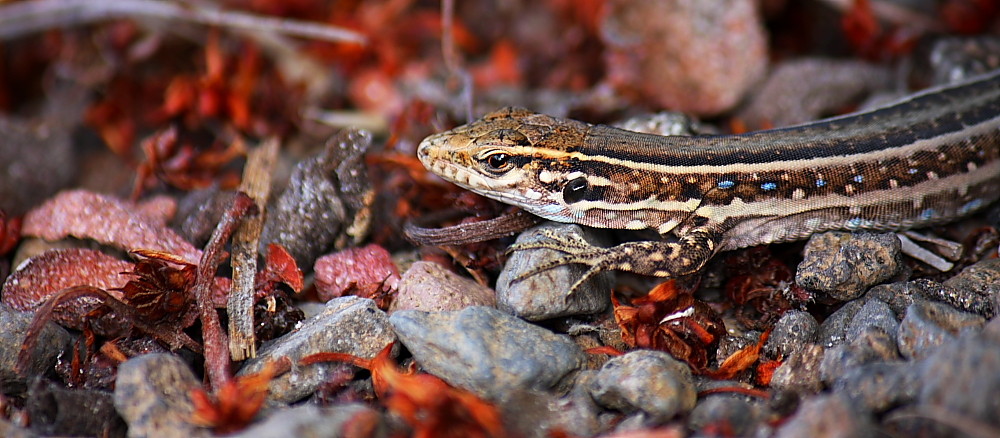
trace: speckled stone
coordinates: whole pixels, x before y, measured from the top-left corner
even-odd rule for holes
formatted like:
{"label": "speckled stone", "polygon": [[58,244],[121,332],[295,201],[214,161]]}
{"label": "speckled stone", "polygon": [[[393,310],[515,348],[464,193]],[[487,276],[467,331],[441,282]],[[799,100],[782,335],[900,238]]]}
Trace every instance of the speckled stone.
{"label": "speckled stone", "polygon": [[64,352],[70,352],[72,347],[72,336],[64,329],[53,323],[49,323],[42,331],[35,348],[31,353],[24,375],[18,374],[15,370],[18,357],[28,328],[32,320],[32,313],[19,312],[4,304],[0,304],[0,333],[8,334],[0,337],[0,386],[10,390],[19,386],[23,389],[25,384],[26,376],[41,376],[51,372],[58,356]]}
{"label": "speckled stone", "polygon": [[795,352],[775,370],[771,382],[771,387],[778,390],[800,394],[816,394],[823,388],[820,371],[820,366],[825,353],[823,347],[815,344],[808,344]]}
{"label": "speckled stone", "polygon": [[696,394],[694,382],[688,365],[663,352],[648,350],[637,350],[609,360],[602,368],[597,376],[591,383],[590,391],[597,403],[607,408],[629,413],[640,411],[644,413],[655,423],[665,422],[677,415],[689,412],[696,404]]}
{"label": "speckled stone", "polygon": [[902,268],[899,238],[893,233],[878,234],[867,233],[828,232],[813,235],[808,242],[804,252],[804,256],[796,271],[796,283],[803,287],[823,294],[835,300],[846,301],[857,298],[870,287],[890,279]]}
{"label": "speckled stone", "polygon": [[984,325],[985,320],[980,316],[958,310],[945,304],[925,301],[918,301],[908,308],[899,329],[898,336],[898,346],[901,354],[908,359],[917,359],[925,357],[939,346],[951,341],[963,330],[977,330]]}
{"label": "speckled stone", "polygon": [[841,437],[849,437],[864,438],[879,436],[868,413],[859,412],[846,397],[835,395],[822,395],[804,400],[795,414],[777,430],[776,437],[781,438],[822,437],[828,438]]}
{"label": "speckled stone", "polygon": [[336,438],[353,436],[352,425],[368,433],[367,427],[372,426],[370,433],[363,436],[370,438],[383,438],[389,435],[389,428],[381,413],[365,405],[354,403],[324,407],[307,404],[273,412],[264,421],[236,434],[226,435],[231,438],[268,438],[281,436],[311,438]]}
{"label": "speckled stone", "polygon": [[194,409],[190,394],[193,389],[201,387],[201,382],[181,359],[171,354],[157,353],[131,358],[119,366],[114,396],[114,404],[119,413],[128,425],[128,436],[133,437],[153,437],[176,438],[206,437],[211,435],[207,429],[192,425],[191,419]]}
{"label": "speckled stone", "polygon": [[423,369],[453,385],[469,390],[488,399],[497,400],[514,391],[527,389],[567,391],[571,384],[571,374],[580,368],[586,359],[582,350],[568,337],[556,334],[493,308],[485,307],[469,307],[459,311],[441,312],[426,312],[411,310],[396,311],[388,318],[399,339]]}
{"label": "speckled stone", "polygon": [[261,371],[266,363],[286,358],[293,363],[291,371],[271,380],[269,398],[271,402],[289,403],[302,399],[315,391],[317,387],[333,376],[340,364],[334,363],[319,363],[307,366],[296,365],[302,358],[315,353],[326,352],[344,353],[366,358],[372,358],[395,338],[385,313],[377,308],[372,300],[353,296],[346,296],[328,301],[323,312],[302,322],[299,328],[263,346],[256,358],[249,359],[239,371],[237,375],[245,375]]}
{"label": "speckled stone", "polygon": [[[538,321],[564,316],[599,313],[610,305],[610,273],[600,273],[584,284],[571,296],[567,296],[570,287],[588,270],[587,266],[576,264],[563,265],[528,277],[520,281],[513,281],[520,273],[565,255],[561,252],[549,249],[532,249],[513,252],[497,280],[496,290],[497,308],[529,321]],[[600,240],[596,238],[594,230],[585,232],[579,225],[549,222],[530,229],[518,236],[516,243],[530,243],[549,240],[543,233],[551,232],[564,237],[582,239],[593,245],[601,246]]]}
{"label": "speckled stone", "polygon": [[774,326],[770,335],[764,346],[764,352],[771,358],[787,357],[807,345],[816,342],[819,326],[815,318],[807,312],[796,310],[791,310],[784,313]]}
{"label": "speckled stone", "polygon": [[833,390],[847,398],[854,405],[867,412],[881,413],[893,407],[909,403],[914,399],[919,384],[916,380],[913,364],[908,362],[897,361],[895,362],[876,362],[853,367],[837,380],[833,386]]}
{"label": "speckled stone", "polygon": [[483,306],[494,307],[496,303],[496,295],[493,290],[470,279],[456,274],[433,262],[417,261],[403,275],[399,282],[397,293],[390,307],[390,312],[402,310],[443,311],[458,310],[472,306]]}

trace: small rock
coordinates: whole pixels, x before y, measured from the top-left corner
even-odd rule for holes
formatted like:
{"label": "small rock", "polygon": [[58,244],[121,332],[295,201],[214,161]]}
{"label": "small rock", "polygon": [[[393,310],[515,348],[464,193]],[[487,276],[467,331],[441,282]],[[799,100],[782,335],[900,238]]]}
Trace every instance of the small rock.
{"label": "small rock", "polygon": [[770,335],[764,346],[764,351],[769,357],[774,358],[788,357],[806,345],[816,342],[819,325],[815,318],[807,312],[796,310],[791,310],[784,313],[774,326]]}
{"label": "small rock", "polygon": [[[380,413],[364,405],[358,404],[348,404],[326,407],[322,407],[310,404],[305,404],[274,412],[264,421],[236,434],[226,436],[232,438],[267,438],[283,436],[317,438],[334,438],[360,436],[375,438],[388,437],[388,427]],[[364,435],[358,434],[364,430]]]}
{"label": "small rock", "polygon": [[291,371],[273,379],[270,384],[269,401],[290,403],[301,399],[314,392],[317,387],[328,380],[338,369],[338,363],[319,363],[307,366],[299,366],[298,362],[305,356],[322,352],[343,353],[370,359],[395,339],[385,313],[377,308],[372,300],[353,296],[347,296],[330,300],[321,314],[302,322],[298,329],[279,338],[264,346],[256,358],[248,359],[237,375],[245,375],[261,371],[266,363],[288,357],[292,364]]}
{"label": "small rock", "polygon": [[953,292],[941,298],[941,300],[961,310],[977,314],[991,320],[996,314],[997,310],[994,306],[1000,302],[1000,258],[994,258],[980,261],[964,269],[957,275],[947,280],[942,284]]}
{"label": "small rock", "polygon": [[864,304],[864,300],[853,300],[845,303],[837,310],[824,320],[819,329],[819,344],[826,348],[846,342],[846,331],[854,317]]}
{"label": "small rock", "polygon": [[892,361],[900,358],[896,345],[895,336],[887,333],[881,327],[866,327],[857,338],[853,339],[849,343],[837,345],[825,351],[820,367],[821,379],[829,386],[839,379],[850,370],[865,364],[880,361]]}
{"label": "small rock", "polygon": [[850,341],[858,338],[864,330],[870,327],[877,327],[882,329],[886,333],[893,336],[897,333],[899,322],[896,318],[895,314],[887,304],[877,299],[867,299],[848,324],[845,330],[846,338]]}
{"label": "small rock", "polygon": [[191,419],[194,409],[190,396],[192,390],[200,387],[200,379],[196,378],[188,366],[179,358],[171,354],[155,353],[131,358],[119,366],[114,397],[114,404],[119,413],[128,425],[128,436],[133,437],[144,437],[151,436],[184,438],[210,436],[209,430],[191,424]]}
{"label": "small rock", "polygon": [[[578,264],[563,265],[530,276],[520,281],[513,281],[519,274],[552,260],[562,257],[564,253],[549,249],[534,249],[513,252],[498,278],[496,288],[496,299],[498,308],[529,321],[537,321],[566,316],[599,313],[610,305],[610,279],[607,273],[598,274],[575,291],[573,295],[567,296],[569,289],[590,267]],[[549,232],[572,239],[582,239],[593,245],[600,246],[601,242],[576,224],[562,224],[549,222],[532,228],[518,236],[516,243],[530,243],[549,240],[543,233]]]}
{"label": "small rock", "polygon": [[428,312],[404,310],[393,313],[389,319],[399,338],[423,369],[453,385],[469,390],[487,399],[496,400],[515,390],[532,389],[542,390],[567,388],[569,383],[567,377],[581,366],[586,359],[581,349],[567,337],[559,335],[489,307],[469,307],[459,311],[441,312]]}
{"label": "small rock", "polygon": [[696,399],[695,386],[689,366],[664,352],[649,350],[636,350],[608,361],[592,381],[590,391],[596,402],[604,407],[628,413],[643,412],[656,424],[661,424],[680,414],[686,413],[695,407]]}
{"label": "small rock", "polygon": [[232,205],[236,195],[236,190],[221,190],[217,186],[204,189],[192,190],[184,195],[179,202],[177,208],[177,213],[173,219],[173,226],[182,237],[198,247],[203,247],[207,242],[220,221],[223,215]]}
{"label": "small rock", "polygon": [[928,291],[932,289],[942,287],[939,283],[926,279],[919,279],[911,281],[889,283],[874,286],[865,294],[865,298],[870,299],[877,299],[887,304],[893,311],[897,318],[902,318],[907,308],[917,299],[928,299],[929,296]]}
{"label": "small rock", "polygon": [[[505,396],[499,405],[506,432],[512,436],[527,438],[550,438],[556,431],[573,436],[594,436],[609,426],[601,423],[598,417],[599,409],[586,391],[579,389],[579,382],[570,393],[563,397],[547,392],[532,390],[513,391]],[[584,372],[597,373],[589,370]]]}
{"label": "small rock", "polygon": [[881,413],[893,407],[910,403],[914,399],[919,384],[915,379],[916,374],[912,363],[906,362],[875,362],[851,368],[833,384],[833,391],[844,396],[854,405],[867,412]]}
{"label": "small rock", "polygon": [[[997,396],[1000,390],[1000,340],[983,333],[964,333],[955,340],[944,344],[917,364],[918,379],[921,383],[917,394],[918,408],[949,413],[973,423],[986,425],[994,430],[1000,429],[1000,400]],[[943,425],[924,421],[926,436],[956,434],[955,430]],[[966,433],[971,436],[976,434]]]}
{"label": "small rock", "polygon": [[73,337],[63,328],[53,323],[48,323],[40,334],[35,347],[30,353],[30,357],[23,375],[15,372],[16,363],[28,328],[32,320],[32,313],[19,312],[4,304],[0,304],[0,333],[5,333],[5,336],[0,336],[0,387],[5,388],[5,393],[16,387],[24,388],[26,376],[41,376],[51,373],[58,356],[64,352],[72,351]]}
{"label": "small rock", "polygon": [[804,400],[795,414],[777,430],[776,437],[781,438],[820,437],[828,438],[839,437],[856,437],[860,438],[880,436],[874,426],[869,414],[856,410],[849,400],[841,396],[835,395],[822,395]]}
{"label": "small rock", "polygon": [[724,424],[726,434],[730,436],[751,436],[764,416],[764,412],[759,403],[749,400],[745,397],[718,394],[705,397],[692,410],[687,428],[695,432],[695,436],[719,436],[721,431],[717,428]]}
{"label": "small rock", "polygon": [[349,294],[353,291],[363,291],[384,287],[388,289],[395,289],[401,278],[389,252],[377,244],[371,244],[360,248],[351,248],[323,256],[316,260],[314,267],[315,275],[315,283],[318,296],[323,302]]}
{"label": "small rock", "polygon": [[31,421],[31,430],[43,435],[80,436],[123,436],[126,431],[125,423],[115,410],[112,393],[103,391],[87,389],[69,389],[38,378],[31,386],[26,397],[25,408]]}
{"label": "small rock", "polygon": [[714,2],[665,0],[638,2],[618,0],[606,3],[599,35],[609,51],[605,59],[609,80],[612,84],[638,93],[664,107],[688,113],[714,115],[729,109],[742,99],[745,92],[761,78],[768,63],[766,37],[756,3],[750,0],[738,0],[722,3]]}
{"label": "small rock", "polygon": [[902,268],[899,238],[893,233],[876,234],[870,233],[827,232],[813,235],[809,240],[804,251],[804,257],[796,272],[796,283],[805,288],[823,293],[838,301],[847,301],[857,298],[870,287],[892,278]]}
{"label": "small rock", "polygon": [[980,316],[958,310],[944,304],[919,300],[908,308],[898,331],[898,347],[901,354],[908,359],[917,359],[925,357],[938,347],[952,340],[964,329],[978,329],[984,325],[985,320]]}
{"label": "small rock", "polygon": [[802,395],[818,393],[823,387],[820,371],[821,363],[824,356],[824,348],[815,344],[808,344],[795,352],[775,370],[771,382],[771,387],[783,391]]}
{"label": "small rock", "polygon": [[399,310],[445,311],[458,310],[472,306],[479,306],[496,307],[496,295],[493,290],[474,281],[456,274],[436,263],[424,261],[419,261],[412,264],[399,281],[397,293],[390,307],[390,313]]}
{"label": "small rock", "polygon": [[0,418],[0,436],[8,438],[35,438],[40,436],[40,435],[28,429],[20,427],[6,419]]}

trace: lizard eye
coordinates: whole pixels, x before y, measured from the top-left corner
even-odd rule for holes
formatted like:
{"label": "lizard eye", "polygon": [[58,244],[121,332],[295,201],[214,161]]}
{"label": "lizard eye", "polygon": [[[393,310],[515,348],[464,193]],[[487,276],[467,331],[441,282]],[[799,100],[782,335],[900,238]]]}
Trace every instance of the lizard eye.
{"label": "lizard eye", "polygon": [[503,172],[509,170],[513,164],[512,156],[506,153],[498,152],[487,156],[482,160],[486,165],[489,171],[494,172]]}
{"label": "lizard eye", "polygon": [[563,198],[566,203],[575,203],[583,199],[588,190],[588,181],[583,177],[578,177],[568,182],[564,188],[563,193]]}

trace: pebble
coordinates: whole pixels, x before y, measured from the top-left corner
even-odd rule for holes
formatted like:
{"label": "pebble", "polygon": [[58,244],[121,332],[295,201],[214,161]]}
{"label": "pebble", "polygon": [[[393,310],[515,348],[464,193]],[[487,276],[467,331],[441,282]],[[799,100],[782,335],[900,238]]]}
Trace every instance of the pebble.
{"label": "pebble", "polygon": [[824,353],[820,368],[821,379],[829,386],[853,368],[876,361],[891,361],[901,359],[896,344],[895,335],[888,334],[880,327],[868,327],[863,329],[858,337],[845,344],[837,345],[827,349]]}
{"label": "pebble", "polygon": [[847,398],[854,405],[867,412],[881,413],[891,408],[912,402],[915,397],[918,383],[915,379],[913,363],[897,361],[895,362],[874,362],[851,368],[844,375],[837,379],[833,386],[833,391]]}
{"label": "pebble", "polygon": [[827,348],[846,342],[846,331],[854,317],[864,304],[864,300],[853,300],[845,303],[838,309],[824,320],[819,329],[818,343]]}
{"label": "pebble", "polygon": [[444,311],[458,310],[472,306],[479,306],[496,307],[496,295],[493,290],[468,278],[460,276],[437,263],[425,261],[419,261],[412,264],[399,281],[397,293],[390,307],[390,313],[401,310]]}
{"label": "pebble", "polygon": [[868,413],[858,411],[844,396],[835,395],[822,395],[804,400],[795,414],[779,427],[775,436],[779,438],[822,437],[850,437],[863,438],[881,436],[877,431]]}
{"label": "pebble", "polygon": [[[587,266],[579,264],[562,265],[530,276],[520,281],[513,281],[520,273],[565,255],[561,252],[549,249],[532,249],[513,252],[499,276],[496,287],[497,308],[529,321],[537,321],[566,316],[599,313],[610,305],[610,274],[602,272],[584,284],[571,296],[566,295],[572,285],[588,270]],[[602,246],[602,242],[595,236],[593,231],[584,232],[579,225],[548,222],[527,230],[518,236],[516,244],[550,240],[543,233],[549,232],[571,239],[582,239],[593,245]]]}
{"label": "pebble", "polygon": [[1000,258],[987,258],[964,269],[957,275],[945,281],[942,285],[950,289],[951,293],[943,296],[941,300],[950,304],[961,310],[978,314],[988,319],[992,319],[997,313],[996,305],[1000,302]]}
{"label": "pebble", "polygon": [[114,396],[114,404],[118,412],[128,425],[128,437],[153,437],[176,438],[206,437],[211,435],[207,429],[195,426],[190,422],[194,409],[190,396],[192,390],[201,387],[201,380],[196,377],[186,363],[175,355],[163,353],[155,353],[131,358],[119,366]]}
{"label": "pebble", "polygon": [[571,374],[579,369],[586,359],[582,350],[568,337],[556,334],[493,308],[485,307],[469,307],[458,311],[440,312],[427,312],[412,310],[397,311],[390,316],[389,320],[399,339],[423,369],[453,385],[469,390],[487,399],[498,400],[512,391],[526,389],[566,391],[572,383]]}
{"label": "pebble", "polygon": [[926,356],[942,345],[951,342],[961,331],[970,329],[977,330],[984,325],[985,320],[980,316],[958,310],[945,304],[926,301],[918,301],[908,308],[900,325],[898,333],[898,347],[901,354],[908,359],[919,359]]}
{"label": "pebble", "polygon": [[605,62],[609,82],[617,87],[637,92],[661,106],[682,112],[703,115],[717,114],[735,106],[763,75],[768,62],[766,37],[756,2],[749,0],[733,0],[723,3],[716,2],[663,0],[636,2],[616,0],[606,3],[600,24],[600,35],[607,51]]}
{"label": "pebble", "polygon": [[886,333],[893,337],[892,341],[895,342],[895,336],[899,326],[899,322],[896,318],[895,314],[887,304],[877,299],[867,299],[851,320],[845,329],[845,336],[848,341],[853,340],[858,338],[864,330],[870,327],[877,327],[882,329]]}
{"label": "pebble", "polygon": [[53,323],[48,323],[41,333],[34,349],[31,353],[24,375],[15,372],[16,363],[29,326],[32,320],[32,313],[19,312],[4,304],[0,304],[0,333],[5,333],[5,336],[0,336],[0,383],[8,392],[16,386],[25,387],[25,376],[39,376],[46,375],[52,371],[57,359],[62,352],[72,351],[73,337],[63,328]]}
{"label": "pebble", "polygon": [[892,278],[902,267],[899,238],[893,233],[875,234],[871,233],[827,232],[813,235],[809,240],[804,251],[803,261],[799,264],[796,274],[796,283],[805,288],[821,293],[837,301],[847,301],[857,298],[869,288]]}
{"label": "pebble", "polygon": [[614,358],[605,363],[591,383],[590,392],[596,402],[601,406],[629,414],[639,412],[644,413],[653,424],[663,424],[678,415],[685,414],[695,407],[697,394],[691,371],[687,364],[677,360],[665,352],[649,350],[636,350]]}
{"label": "pebble", "polygon": [[263,346],[256,358],[247,360],[237,374],[241,376],[261,371],[266,363],[287,357],[292,363],[291,371],[271,380],[269,402],[289,403],[305,398],[336,373],[340,363],[319,363],[307,366],[299,366],[298,362],[304,357],[321,352],[345,353],[364,358],[371,358],[395,339],[386,314],[377,308],[372,300],[353,296],[331,299],[322,313],[305,321],[295,330]]}
{"label": "pebble", "polygon": [[692,411],[687,426],[699,436],[750,436],[764,418],[766,411],[759,403],[746,397],[723,394],[715,394],[702,398]]}
{"label": "pebble", "polygon": [[822,361],[824,357],[824,348],[815,344],[808,344],[791,355],[774,372],[771,382],[771,388],[782,391],[803,395],[815,394],[824,389],[820,371]]}
{"label": "pebble", "polygon": [[25,402],[25,409],[31,422],[32,431],[47,436],[123,436],[126,431],[126,425],[116,412],[112,393],[90,389],[69,389],[57,384],[37,378],[30,386]]}
{"label": "pebble", "polygon": [[[381,413],[365,405],[350,403],[341,405],[322,407],[310,404],[301,405],[273,412],[266,420],[236,434],[226,436],[232,438],[267,438],[283,436],[317,438],[333,438],[357,436],[350,433],[364,431],[364,436],[370,438],[381,438],[389,436],[389,429]],[[374,429],[352,429],[352,427],[370,427]]]}
{"label": "pebble", "polygon": [[773,327],[772,331],[764,346],[764,351],[767,356],[773,358],[787,357],[794,353],[808,344],[815,343],[818,337],[819,324],[813,316],[807,312],[796,310],[791,310],[784,313]]}
{"label": "pebble", "polygon": [[[609,428],[610,424],[600,420],[599,414],[601,410],[586,391],[581,389],[579,381],[567,396],[560,397],[550,392],[531,390],[511,391],[498,403],[508,433],[512,436],[527,438],[548,438],[558,432],[574,436],[593,436]],[[580,373],[596,373],[596,371],[588,370]]]}

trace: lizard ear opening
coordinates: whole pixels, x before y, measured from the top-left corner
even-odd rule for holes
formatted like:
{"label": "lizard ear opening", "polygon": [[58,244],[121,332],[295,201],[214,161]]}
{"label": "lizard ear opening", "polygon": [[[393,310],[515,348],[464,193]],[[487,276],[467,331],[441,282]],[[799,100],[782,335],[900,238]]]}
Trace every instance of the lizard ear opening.
{"label": "lizard ear opening", "polygon": [[586,178],[582,177],[578,177],[569,181],[565,186],[563,190],[563,200],[567,203],[575,203],[582,200],[588,192],[589,184]]}

